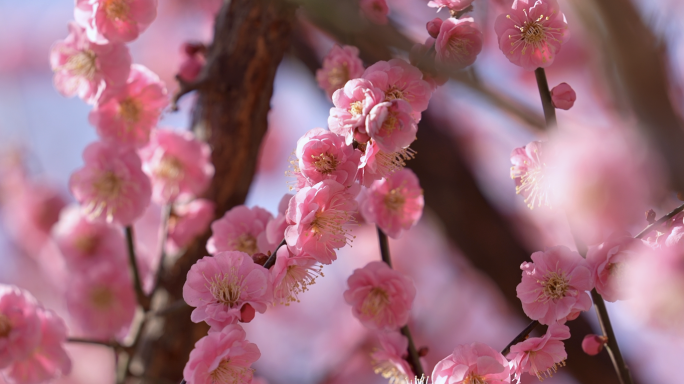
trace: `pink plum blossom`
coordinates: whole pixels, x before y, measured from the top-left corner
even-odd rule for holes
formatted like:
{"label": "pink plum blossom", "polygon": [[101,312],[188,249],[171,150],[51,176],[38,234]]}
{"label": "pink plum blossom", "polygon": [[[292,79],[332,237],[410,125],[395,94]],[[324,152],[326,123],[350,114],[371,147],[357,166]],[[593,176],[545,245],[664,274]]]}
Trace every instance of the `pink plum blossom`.
{"label": "pink plum blossom", "polygon": [[527,70],[533,70],[550,66],[553,62],[562,45],[569,37],[567,24],[564,15],[560,11],[557,0],[516,0],[513,4],[511,10],[507,13],[499,15],[495,22],[495,30],[499,40],[499,47],[510,62]]}
{"label": "pink plum blossom", "polygon": [[356,209],[357,203],[348,192],[346,187],[335,181],[329,179],[320,182],[314,186],[302,188],[290,201],[286,217],[288,226],[285,232],[285,238],[290,252],[299,255],[308,254],[322,264],[330,264],[337,258],[334,249],[338,249],[346,245],[351,239],[349,231],[345,226],[350,220],[353,213]]}
{"label": "pink plum blossom", "polygon": [[426,29],[428,33],[432,38],[436,39],[439,35],[441,26],[443,22],[442,18],[437,17],[430,21],[426,24]]}
{"label": "pink plum blossom", "polygon": [[387,4],[387,0],[360,0],[359,4],[362,14],[370,21],[375,24],[384,25],[388,23],[389,8]]}
{"label": "pink plum blossom", "polygon": [[390,379],[390,383],[402,383],[407,381],[415,376],[411,368],[406,359],[408,356],[408,338],[396,331],[378,333],[378,338],[381,348],[374,351],[371,355],[375,373],[380,374],[386,379]]}
{"label": "pink plum blossom", "polygon": [[359,57],[359,49],[353,46],[342,46],[334,45],[333,47],[323,60],[322,67],[316,71],[316,79],[319,85],[326,93],[328,97],[332,97],[333,93],[337,90],[341,88],[350,80],[361,77],[364,71],[363,63]]}
{"label": "pink plum blossom", "polygon": [[102,262],[113,261],[125,261],[127,253],[122,228],[102,221],[90,221],[83,215],[82,211],[78,206],[72,205],[62,211],[59,221],[52,230],[53,237],[69,269],[76,271],[88,271]]}
{"label": "pink plum blossom", "polygon": [[569,110],[573,106],[576,99],[576,94],[574,90],[566,83],[561,83],[555,87],[551,90],[552,102],[555,108],[566,110]]}
{"label": "pink plum blossom", "polygon": [[374,182],[367,191],[365,198],[361,204],[361,212],[364,218],[368,222],[376,223],[387,235],[393,238],[398,238],[404,230],[408,230],[417,223],[422,214],[424,203],[423,193],[416,175],[409,169],[403,169],[392,174],[386,178]]}
{"label": "pink plum blossom", "polygon": [[367,117],[366,123],[367,133],[374,141],[382,151],[390,153],[399,151],[409,146],[416,138],[416,133],[418,128],[416,123],[411,115],[412,110],[407,101],[396,99],[389,102],[378,103],[370,112]]}
{"label": "pink plum blossom", "polygon": [[460,69],[472,65],[475,61],[482,49],[483,43],[482,33],[475,23],[473,18],[464,18],[460,19],[450,18],[441,23],[439,34],[435,42],[436,62],[440,67],[448,69]]}
{"label": "pink plum blossom", "polygon": [[157,0],[76,0],[75,14],[75,20],[87,30],[89,40],[99,43],[110,42],[114,43],[129,42],[137,38],[152,22],[156,18],[157,10]]}
{"label": "pink plum blossom", "polygon": [[203,193],[208,187],[215,170],[210,158],[211,151],[208,144],[197,139],[191,131],[178,132],[165,129],[156,129],[152,131],[148,145],[140,149],[139,153],[143,162],[142,169],[150,177],[153,189],[152,199],[159,204],[165,204],[180,200],[188,200]]}
{"label": "pink plum blossom", "polygon": [[567,326],[556,323],[549,324],[546,334],[542,337],[533,337],[512,346],[508,356],[511,366],[511,373],[518,384],[521,382],[522,373],[527,372],[541,380],[545,377],[551,377],[557,370],[559,366],[564,366],[567,355],[563,342],[561,341],[570,338],[570,332]]}
{"label": "pink plum blossom", "polygon": [[327,179],[334,180],[347,187],[351,187],[356,179],[361,153],[345,142],[343,137],[321,128],[316,128],[311,130],[298,140],[295,154],[298,159],[296,170],[305,178],[307,187]]}
{"label": "pink plum blossom", "polygon": [[233,208],[224,214],[222,218],[211,223],[212,234],[207,243],[207,249],[210,254],[227,251],[238,251],[246,253],[251,256],[257,253],[266,253],[274,248],[268,241],[266,237],[266,227],[272,216],[269,212],[262,208],[257,206],[251,208],[241,205]]}
{"label": "pink plum blossom", "polygon": [[122,225],[129,225],[136,219],[142,215],[149,204],[151,195],[151,186],[148,177],[142,172],[140,158],[133,150],[102,142],[94,142],[84,149],[83,158],[85,163],[84,167],[73,173],[69,181],[69,188],[90,219],[105,218],[107,222],[116,222]]}
{"label": "pink plum blossom", "polygon": [[323,277],[322,267],[314,258],[306,256],[298,257],[290,253],[287,247],[281,247],[277,252],[276,257],[276,261],[270,272],[273,284],[274,303],[288,306],[294,302],[299,302],[299,294],[308,290],[309,286],[315,284],[317,278]]}
{"label": "pink plum blossom", "polygon": [[516,194],[520,194],[524,197],[524,201],[530,209],[544,205],[550,207],[553,201],[551,184],[549,174],[552,170],[547,163],[546,155],[548,145],[546,142],[534,141],[528,144],[524,147],[514,149],[511,154],[511,162],[513,165],[510,172],[511,178],[514,179],[516,187]]}
{"label": "pink plum blossom", "polygon": [[259,359],[261,355],[257,346],[246,340],[246,333],[238,324],[228,325],[220,331],[210,333],[198,341],[190,354],[189,360],[183,371],[183,376],[188,384],[217,384],[221,383],[240,384],[254,383],[253,378],[254,369],[250,366]]}
{"label": "pink plum blossom", "polygon": [[373,182],[389,175],[402,169],[406,166],[406,161],[414,158],[415,152],[409,148],[401,149],[395,152],[386,152],[381,150],[378,144],[373,139],[366,144],[359,147],[364,149],[359,168],[358,179],[362,186],[370,187]]}
{"label": "pink plum blossom", "polygon": [[125,85],[120,87],[107,87],[99,98],[95,106],[89,115],[89,121],[96,129],[99,136],[108,141],[112,141],[119,144],[140,147],[148,143],[151,129],[156,126],[162,111],[169,104],[166,87],[157,75],[142,65],[135,64],[131,68],[131,72]]}
{"label": "pink plum blossom", "polygon": [[562,323],[576,318],[580,312],[590,309],[592,304],[588,293],[593,287],[591,270],[587,262],[576,252],[571,250],[564,246],[549,247],[544,251],[536,252],[531,255],[532,262],[525,262],[520,266],[523,271],[522,281],[516,288],[518,297],[521,301],[525,314],[533,320],[537,320],[542,324],[548,325],[558,321]]}
{"label": "pink plum blossom", "polygon": [[375,261],[367,264],[364,268],[356,269],[347,282],[349,287],[344,293],[344,300],[352,306],[352,313],[362,324],[371,329],[393,331],[407,324],[411,308],[416,292],[413,282],[406,276],[392,269],[385,263],[381,261]]}
{"label": "pink plum blossom", "polygon": [[78,274],[69,280],[66,292],[66,300],[70,315],[84,335],[100,340],[108,340],[114,338],[121,339],[127,335],[136,310],[136,299],[130,275],[125,260],[117,262],[106,262],[89,269],[87,273]]}
{"label": "pink plum blossom", "polygon": [[630,268],[635,258],[646,252],[646,247],[641,240],[632,238],[627,232],[616,232],[609,237],[605,242],[599,245],[590,247],[587,254],[587,261],[592,271],[593,281],[596,290],[606,301],[613,302],[627,299],[626,285],[629,283],[626,279],[628,274],[625,269]]}
{"label": "pink plum blossom", "polygon": [[212,328],[217,329],[236,322],[250,320],[243,318],[242,310],[248,305],[260,313],[264,313],[272,299],[272,288],[269,276],[269,271],[262,266],[254,263],[251,257],[246,253],[237,251],[217,252],[213,257],[206,256],[193,265],[188,273],[186,282],[183,288],[183,297],[187,304],[195,308],[191,315],[191,321],[196,322],[206,321]]}
{"label": "pink plum blossom", "polygon": [[346,83],[344,87],[334,92],[332,98],[334,106],[330,111],[328,119],[328,124],[330,131],[344,137],[347,144],[351,144],[354,139],[354,135],[357,130],[366,133],[365,123],[367,115],[374,106],[384,100],[385,96],[382,90],[375,86],[371,81],[364,79],[352,79]]}
{"label": "pink plum blossom", "polygon": [[459,11],[463,10],[472,4],[473,0],[432,0],[428,2],[428,7],[437,8],[440,10],[443,8],[447,8],[451,11]]}
{"label": "pink plum blossom", "polygon": [[644,237],[644,242],[650,247],[654,249],[658,249],[662,247],[669,247],[678,243],[681,239],[681,234],[684,233],[684,212],[680,212],[657,227]]}
{"label": "pink plum blossom", "polygon": [[37,333],[40,337],[38,345],[24,358],[14,363],[4,372],[9,384],[40,384],[70,373],[72,365],[71,361],[64,348],[64,344],[67,340],[67,329],[63,320],[50,310],[39,308],[37,312],[40,328]]}
{"label": "pink plum blossom", "polygon": [[496,384],[506,384],[510,383],[510,378],[509,363],[503,355],[486,344],[476,342],[469,345],[457,345],[452,354],[438,362],[433,371],[432,376],[432,384],[473,384],[477,383]]}
{"label": "pink plum blossom", "polygon": [[288,224],[286,219],[286,215],[290,200],[295,196],[291,194],[285,194],[279,203],[277,216],[268,222],[266,229],[266,235],[267,241],[271,244],[279,244],[284,238],[284,234]]}
{"label": "pink plum blossom", "polygon": [[586,335],[582,342],[582,348],[585,353],[591,356],[596,355],[602,351],[604,346],[607,342],[607,337],[593,334],[588,334],[590,335]]}
{"label": "pink plum blossom", "polygon": [[215,205],[212,201],[205,199],[196,199],[187,203],[174,205],[169,221],[168,236],[166,245],[169,252],[174,253],[181,249],[186,247],[198,236],[205,232],[214,217]]}
{"label": "pink plum blossom", "polygon": [[15,362],[25,358],[39,345],[41,337],[41,321],[37,313],[39,305],[29,293],[15,286],[0,284],[0,369],[6,368]]}
{"label": "pink plum blossom", "polygon": [[72,22],[69,26],[69,35],[65,40],[57,41],[51,49],[50,60],[52,69],[55,73],[54,78],[55,87],[64,96],[71,97],[77,94],[87,103],[93,104],[105,87],[116,87],[125,84],[129,75],[132,59],[127,47],[123,43],[97,44],[90,41],[86,36],[84,28]]}
{"label": "pink plum blossom", "polygon": [[384,92],[384,101],[390,101],[396,99],[401,99],[407,101],[411,106],[413,110],[413,116],[416,121],[420,121],[420,115],[422,111],[426,110],[431,96],[432,90],[429,84],[422,79],[422,72],[416,67],[401,59],[392,59],[388,61],[379,61],[367,68],[362,77]]}

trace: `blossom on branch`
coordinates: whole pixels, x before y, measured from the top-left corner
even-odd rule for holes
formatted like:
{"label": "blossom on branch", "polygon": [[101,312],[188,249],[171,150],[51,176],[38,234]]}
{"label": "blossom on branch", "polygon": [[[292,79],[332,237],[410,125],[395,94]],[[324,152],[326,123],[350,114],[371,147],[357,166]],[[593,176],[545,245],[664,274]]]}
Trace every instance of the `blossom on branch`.
{"label": "blossom on branch", "polygon": [[379,61],[367,68],[362,77],[370,82],[384,93],[384,101],[389,101],[397,99],[401,99],[409,103],[413,109],[412,114],[416,122],[420,121],[421,112],[426,110],[432,93],[432,89],[429,84],[422,79],[422,72],[416,67],[401,59],[392,59],[388,61]]}
{"label": "blossom on branch", "polygon": [[207,199],[195,199],[190,202],[182,204],[175,204],[169,218],[168,229],[168,236],[166,245],[169,251],[174,253],[183,248],[187,247],[195,238],[203,233],[209,226],[214,216],[215,204],[211,201]]}
{"label": "blossom on branch", "polygon": [[381,375],[392,384],[398,384],[405,383],[415,376],[406,358],[408,357],[408,347],[409,343],[408,338],[397,331],[391,331],[389,332],[382,332],[378,333],[378,337],[381,347],[372,352],[371,357],[375,373]]}
{"label": "blossom on branch", "polygon": [[480,343],[475,343],[468,345],[458,345],[454,350],[452,354],[438,362],[433,371],[432,376],[432,384],[474,384],[478,383],[495,384],[506,384],[510,383],[510,378],[509,363],[503,355],[486,344]]}
{"label": "blossom on branch", "polygon": [[527,372],[542,381],[545,377],[550,377],[557,371],[558,367],[564,366],[567,355],[564,344],[561,340],[565,340],[570,338],[570,332],[567,326],[556,323],[549,324],[546,334],[542,337],[533,337],[512,346],[508,357],[511,363],[511,373],[518,384],[521,382],[522,373]]}
{"label": "blossom on branch", "polygon": [[520,194],[524,197],[524,201],[530,209],[544,205],[550,207],[554,199],[551,186],[550,175],[552,169],[547,163],[546,154],[548,143],[539,141],[532,141],[524,147],[514,149],[511,154],[511,162],[513,165],[510,171],[511,178],[515,181],[516,189],[516,194]]}
{"label": "blossom on branch", "polygon": [[587,253],[587,261],[592,271],[593,281],[596,290],[606,301],[613,302],[627,299],[629,291],[625,288],[629,282],[627,279],[629,274],[626,269],[631,268],[634,263],[634,259],[638,257],[649,249],[640,239],[634,239],[628,232],[616,232],[609,237],[605,242],[599,245],[590,247]]}
{"label": "blossom on branch", "polygon": [[393,173],[402,170],[406,165],[406,161],[415,158],[415,152],[410,148],[403,148],[395,152],[386,152],[381,150],[379,146],[374,140],[370,140],[367,144],[360,146],[364,152],[359,166],[360,170],[358,174],[358,178],[361,185],[368,187],[375,181],[387,177]]}
{"label": "blossom on branch", "polygon": [[0,284],[0,369],[6,368],[15,361],[22,359],[29,355],[33,349],[37,347],[40,341],[40,336],[41,322],[37,314],[38,304],[35,300],[29,293],[14,286]]}
{"label": "blossom on branch", "polygon": [[474,19],[469,17],[460,19],[450,18],[446,20],[442,23],[435,43],[436,61],[439,67],[452,70],[464,68],[473,64],[482,49],[483,43],[482,33],[474,22]]}
{"label": "blossom on branch", "polygon": [[375,24],[384,25],[388,23],[389,8],[387,4],[387,0],[360,0],[359,4],[361,11],[362,15]]}
{"label": "blossom on branch", "polygon": [[332,97],[334,107],[330,109],[330,114],[328,118],[328,124],[330,131],[344,137],[347,144],[351,144],[357,131],[366,134],[366,117],[373,107],[384,100],[385,96],[382,90],[369,81],[364,79],[354,79],[347,82],[344,87],[335,91]]}
{"label": "blossom on branch", "polygon": [[75,20],[87,30],[89,40],[99,43],[114,42],[129,42],[137,38],[152,22],[156,18],[157,10],[157,0],[77,0],[74,13]]}
{"label": "blossom on branch", "polygon": [[574,90],[566,83],[561,83],[552,89],[551,92],[552,102],[555,108],[566,110],[569,110],[573,106],[576,99],[576,94]]}
{"label": "blossom on branch", "polygon": [[389,102],[379,103],[371,110],[366,119],[367,134],[371,137],[381,150],[389,153],[396,152],[408,147],[416,138],[417,124],[412,116],[412,109],[409,103],[400,99],[396,99]]}
{"label": "blossom on branch", "polygon": [[364,71],[363,63],[359,57],[359,49],[353,46],[342,46],[334,45],[323,60],[322,67],[316,71],[316,79],[319,85],[326,93],[328,97],[332,97],[333,93],[337,90],[341,88],[350,80],[361,77]]}
{"label": "blossom on branch", "polygon": [[276,261],[270,272],[273,284],[273,289],[274,303],[288,306],[293,302],[299,302],[298,295],[308,290],[308,287],[315,284],[317,278],[324,276],[322,272],[322,266],[314,258],[307,256],[297,256],[292,254],[287,247],[281,247],[278,251]]}
{"label": "blossom on branch", "polygon": [[250,208],[243,205],[239,205],[227,211],[221,219],[215,221],[211,224],[212,234],[207,243],[207,249],[210,254],[227,251],[238,251],[243,252],[251,256],[257,253],[266,253],[273,248],[266,238],[266,227],[268,223],[272,218],[272,214],[262,208],[257,206]]}
{"label": "blossom on branch", "polygon": [[319,127],[311,130],[298,140],[295,154],[298,159],[295,169],[305,180],[307,187],[327,179],[335,180],[346,187],[351,187],[355,181],[361,156],[361,152],[346,143],[343,137]]}

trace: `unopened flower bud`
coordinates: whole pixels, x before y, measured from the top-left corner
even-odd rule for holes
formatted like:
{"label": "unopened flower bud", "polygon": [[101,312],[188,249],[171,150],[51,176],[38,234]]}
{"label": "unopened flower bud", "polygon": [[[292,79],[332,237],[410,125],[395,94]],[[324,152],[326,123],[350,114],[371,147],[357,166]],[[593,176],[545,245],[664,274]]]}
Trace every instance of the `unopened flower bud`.
{"label": "unopened flower bud", "polygon": [[441,24],[442,26],[443,20],[437,17],[426,24],[426,27],[427,31],[431,37],[435,38],[439,35]]}
{"label": "unopened flower bud", "polygon": [[593,334],[590,334],[585,336],[582,343],[582,348],[585,353],[592,356],[596,355],[601,352],[604,346],[607,342],[607,337]]}
{"label": "unopened flower bud", "polygon": [[240,311],[241,316],[240,321],[240,322],[247,323],[251,322],[254,319],[255,315],[255,310],[249,303],[243,305]]}
{"label": "unopened flower bud", "polygon": [[261,265],[263,266],[269,258],[269,255],[267,255],[263,253],[255,253],[252,257],[253,260],[255,264]]}
{"label": "unopened flower bud", "polygon": [[561,83],[555,87],[551,90],[552,102],[555,108],[559,109],[568,110],[573,106],[576,99],[576,94],[574,90],[566,83]]}
{"label": "unopened flower bud", "polygon": [[649,224],[653,224],[656,220],[656,214],[654,210],[653,209],[649,209],[646,213],[646,219]]}

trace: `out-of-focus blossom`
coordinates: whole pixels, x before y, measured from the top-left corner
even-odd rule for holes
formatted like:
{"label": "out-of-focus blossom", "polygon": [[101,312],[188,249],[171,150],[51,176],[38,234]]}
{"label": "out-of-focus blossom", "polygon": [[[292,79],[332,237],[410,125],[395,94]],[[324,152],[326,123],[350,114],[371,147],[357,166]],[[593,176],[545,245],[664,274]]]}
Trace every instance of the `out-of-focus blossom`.
{"label": "out-of-focus blossom", "polygon": [[468,345],[458,345],[454,350],[452,354],[438,362],[433,371],[432,376],[432,384],[474,384],[478,383],[497,384],[506,384],[510,383],[510,376],[509,363],[503,355],[486,344],[480,343],[475,343]]}
{"label": "out-of-focus blossom", "polygon": [[432,0],[428,2],[428,7],[437,8],[439,12],[442,8],[446,8],[452,11],[458,11],[463,10],[472,4],[474,0]]}
{"label": "out-of-focus blossom", "polygon": [[402,169],[406,166],[406,161],[414,158],[415,153],[412,149],[407,148],[394,152],[386,152],[381,150],[374,140],[370,140],[365,146],[359,167],[360,169],[358,178],[362,186],[370,187],[373,182],[389,175]]}
{"label": "out-of-focus blossom", "polygon": [[387,0],[360,0],[359,5],[362,13],[367,19],[376,24],[383,25],[387,24],[388,20],[389,8],[387,4]]}
{"label": "out-of-focus blossom", "polygon": [[267,380],[262,377],[254,377],[251,383],[252,384],[269,384]]}
{"label": "out-of-focus blossom", "polygon": [[268,223],[272,218],[272,214],[262,208],[257,206],[251,208],[241,205],[233,208],[225,213],[221,219],[215,221],[211,224],[212,234],[207,243],[207,249],[210,254],[227,251],[238,251],[246,253],[251,256],[258,252],[267,253],[272,248],[266,237],[266,227]]}
{"label": "out-of-focus blossom", "polygon": [[209,185],[215,169],[210,160],[211,151],[207,143],[197,140],[192,132],[188,131],[178,132],[164,129],[156,129],[152,131],[148,145],[140,149],[139,153],[143,162],[142,169],[150,177],[153,189],[152,199],[159,204],[166,204],[179,200],[188,200],[203,193]]}
{"label": "out-of-focus blossom", "polygon": [[326,93],[328,97],[332,97],[333,93],[337,90],[341,88],[350,80],[361,77],[364,71],[363,63],[359,57],[359,49],[353,46],[342,46],[334,45],[323,61],[322,68],[316,71],[316,79],[319,85]]}
{"label": "out-of-focus blossom", "polygon": [[315,284],[317,278],[323,277],[322,267],[314,258],[306,256],[300,257],[291,254],[287,247],[281,247],[278,251],[276,257],[276,261],[270,272],[273,284],[273,289],[274,303],[288,306],[293,302],[299,302],[299,294],[307,291],[309,286]]}
{"label": "out-of-focus blossom", "polygon": [[37,384],[46,382],[70,373],[72,364],[69,357],[64,349],[64,344],[67,339],[67,329],[63,320],[50,310],[40,308],[37,312],[40,324],[39,334],[40,338],[39,344],[23,359],[15,362],[4,372],[9,384]]}
{"label": "out-of-focus blossom", "polygon": [[220,329],[229,324],[233,324],[239,321],[247,322],[252,319],[243,318],[242,308],[248,305],[260,313],[264,313],[272,299],[272,289],[268,270],[254,262],[248,254],[237,251],[217,252],[213,257],[206,256],[193,265],[188,273],[183,289],[183,297],[187,304],[195,308],[191,315],[191,321],[196,322],[206,321],[214,329]]}
{"label": "out-of-focus blossom", "polygon": [[416,292],[413,282],[406,276],[392,269],[385,263],[381,261],[375,261],[367,264],[364,268],[356,269],[347,282],[349,287],[344,293],[344,300],[352,306],[352,314],[368,328],[380,330],[396,330],[407,324],[411,308]]}
{"label": "out-of-focus blossom", "polygon": [[392,174],[386,178],[374,182],[367,191],[365,198],[361,204],[361,211],[366,221],[376,223],[389,237],[398,238],[404,230],[408,230],[417,223],[422,214],[424,203],[423,193],[416,175],[409,169],[403,169]]}
{"label": "out-of-focus blossom", "polygon": [[366,126],[368,135],[373,139],[378,146],[380,150],[391,153],[399,151],[409,146],[416,138],[416,133],[418,128],[416,123],[411,115],[412,109],[409,103],[403,100],[397,99],[390,101],[377,104],[370,112],[367,117]]}
{"label": "out-of-focus blossom", "polygon": [[375,374],[381,374],[385,379],[389,379],[392,384],[404,383],[415,376],[411,368],[406,359],[408,355],[408,338],[397,331],[395,331],[377,333],[381,348],[377,349],[371,355]]}
{"label": "out-of-focus blossom", "polygon": [[547,163],[546,156],[547,143],[539,141],[532,141],[524,147],[514,149],[511,154],[511,162],[513,165],[510,172],[511,178],[514,179],[516,186],[516,194],[520,194],[524,197],[524,201],[530,209],[544,205],[550,207],[553,201],[552,192],[552,185],[549,173],[553,170]]}
{"label": "out-of-focus blossom", "polygon": [[215,205],[212,201],[205,199],[196,199],[187,203],[174,205],[169,219],[168,228],[168,236],[166,245],[169,252],[174,253],[187,246],[198,236],[206,230],[214,217]]}
{"label": "out-of-focus blossom", "polygon": [[290,200],[286,218],[288,225],[285,234],[287,245],[291,252],[297,255],[309,255],[322,264],[331,264],[336,258],[335,250],[345,246],[351,239],[349,229],[345,227],[356,209],[357,203],[342,184],[329,179],[310,187],[303,188]]}
{"label": "out-of-focus blossom", "polygon": [[129,42],[137,38],[152,22],[156,18],[157,10],[157,0],[77,0],[74,15],[76,21],[86,29],[89,40],[99,43],[114,42]]}
{"label": "out-of-focus blossom", "polygon": [[511,366],[511,373],[518,384],[521,382],[522,373],[527,372],[541,380],[545,377],[550,377],[557,371],[558,367],[564,366],[567,355],[563,342],[561,341],[570,338],[570,332],[568,327],[557,323],[549,324],[546,334],[542,337],[533,337],[512,346],[508,356]]}
{"label": "out-of-focus blossom", "polygon": [[[411,64],[419,68],[423,73],[423,80],[428,83],[432,91],[444,84],[449,80],[448,76],[440,73],[435,67],[435,58],[436,54],[433,48],[436,40],[432,37],[428,37],[424,43],[418,43],[414,44],[409,52],[409,59]],[[436,35],[438,35],[440,29],[437,29]]]}
{"label": "out-of-focus blossom", "polygon": [[205,48],[203,44],[185,43],[181,47],[182,61],[178,73],[179,78],[186,82],[194,82],[203,68],[206,62],[204,54]]}
{"label": "out-of-focus blossom", "polygon": [[241,384],[253,383],[253,377],[254,369],[250,366],[259,359],[261,355],[257,346],[246,340],[246,333],[239,324],[229,325],[217,332],[211,332],[196,343],[190,354],[189,360],[183,371],[183,375],[188,384],[216,384],[220,383]]}
{"label": "out-of-focus blossom", "polygon": [[300,173],[306,180],[306,186],[311,186],[327,179],[335,180],[346,187],[350,187],[355,182],[360,160],[361,152],[346,143],[344,137],[321,128],[316,128],[311,130],[298,140],[296,151],[298,161],[295,171]]}
{"label": "out-of-focus blossom", "polygon": [[654,229],[644,238],[644,242],[650,247],[655,249],[667,246],[671,246],[677,243],[682,239],[680,234],[684,232],[684,212],[680,212]]}
{"label": "out-of-focus blossom", "polygon": [[607,342],[607,338],[605,336],[601,336],[593,334],[588,334],[590,335],[586,335],[582,342],[582,348],[585,353],[592,356],[596,355],[602,351],[604,346]]}
{"label": "out-of-focus blossom", "polygon": [[511,63],[518,65],[527,70],[533,70],[550,66],[553,62],[562,45],[569,37],[567,24],[564,16],[560,9],[556,0],[518,0],[513,2],[512,9],[507,13],[499,15],[495,22],[495,28],[499,41],[499,46],[501,50]]}
{"label": "out-of-focus blossom", "polygon": [[587,262],[576,252],[571,250],[564,246],[549,247],[544,252],[536,252],[531,255],[532,262],[524,262],[521,266],[522,272],[522,281],[517,287],[517,296],[521,299],[523,310],[527,316],[544,324],[548,325],[558,321],[562,323],[576,318],[580,312],[590,309],[592,304],[588,293],[593,287],[591,270]]}
{"label": "out-of-focus blossom", "polygon": [[125,226],[131,224],[134,220],[142,215],[149,204],[151,196],[151,185],[149,179],[142,171],[140,158],[133,150],[102,142],[94,142],[84,149],[83,158],[85,163],[84,167],[72,174],[69,183],[70,189],[76,199],[80,204],[90,219],[103,218],[109,222],[113,221]]}
{"label": "out-of-focus blossom", "polygon": [[576,94],[574,90],[566,83],[561,83],[555,87],[551,90],[552,102],[555,108],[566,110],[569,110],[573,106],[576,99]]}
{"label": "out-of-focus blossom", "polygon": [[334,92],[332,98],[334,106],[330,111],[328,119],[329,130],[344,137],[347,144],[351,144],[354,139],[354,135],[357,129],[366,134],[365,122],[366,117],[372,108],[377,104],[383,101],[385,95],[382,90],[368,80],[362,79],[352,79],[346,83],[344,87]]}
{"label": "out-of-focus blossom", "polygon": [[278,214],[276,217],[269,221],[266,227],[266,237],[269,244],[279,244],[284,238],[284,234],[288,224],[286,219],[286,215],[290,200],[295,195],[289,194],[285,194],[279,203],[278,210]]}
{"label": "out-of-focus blossom", "polygon": [[411,106],[413,110],[412,114],[416,122],[420,120],[421,112],[426,110],[432,93],[430,85],[422,79],[422,74],[420,70],[405,61],[401,59],[392,59],[388,61],[379,61],[367,68],[363,74],[363,78],[369,81],[376,87],[383,91],[385,96],[384,101],[390,101],[396,99],[401,99],[407,101]]}
{"label": "out-of-focus blossom", "polygon": [[437,17],[430,21],[426,24],[426,29],[428,33],[431,37],[436,39],[439,35],[441,26],[443,22],[442,18]]}
{"label": "out-of-focus blossom", "polygon": [[41,338],[41,321],[37,314],[38,304],[34,298],[27,292],[15,286],[0,284],[0,369],[6,368],[16,361],[24,359],[39,345]]}
{"label": "out-of-focus blossom", "polygon": [[590,247],[587,254],[587,261],[592,271],[593,281],[594,286],[597,291],[606,301],[613,302],[628,299],[626,286],[630,283],[626,279],[628,275],[626,269],[631,268],[635,258],[646,252],[647,249],[641,240],[635,239],[626,232],[616,232],[609,237],[605,242],[599,245]]}
{"label": "out-of-focus blossom", "polygon": [[474,63],[479,53],[481,52],[483,43],[482,37],[482,33],[475,23],[473,18],[463,18],[461,19],[449,18],[442,23],[435,43],[436,57],[437,64],[441,67],[447,69],[459,69],[464,68]]}
{"label": "out-of-focus blossom", "polygon": [[59,221],[52,230],[53,237],[69,269],[75,271],[82,271],[89,274],[90,269],[104,262],[111,261],[125,261],[126,254],[125,241],[122,228],[100,221],[89,221],[83,214],[79,206],[73,205],[62,210]]}
{"label": "out-of-focus blossom", "polygon": [[119,87],[107,87],[98,100],[95,106],[89,115],[89,121],[96,129],[99,136],[108,141],[112,141],[119,144],[140,147],[148,143],[151,130],[156,126],[162,111],[169,103],[166,87],[157,75],[142,65],[133,64],[125,86]]}
{"label": "out-of-focus blossom", "polygon": [[127,335],[135,313],[136,305],[136,299],[130,275],[125,261],[101,263],[88,270],[87,273],[79,273],[69,280],[66,292],[66,302],[72,318],[76,323],[84,335],[101,340],[108,340],[114,338],[121,339]]}
{"label": "out-of-focus blossom", "polygon": [[86,102],[91,104],[95,102],[100,93],[106,86],[115,87],[125,84],[129,75],[132,59],[127,47],[123,43],[100,44],[93,43],[87,39],[84,28],[72,22],[69,26],[69,35],[65,40],[57,41],[51,49],[50,60],[52,69],[55,73],[53,80],[56,88],[64,96],[71,97],[77,94]]}

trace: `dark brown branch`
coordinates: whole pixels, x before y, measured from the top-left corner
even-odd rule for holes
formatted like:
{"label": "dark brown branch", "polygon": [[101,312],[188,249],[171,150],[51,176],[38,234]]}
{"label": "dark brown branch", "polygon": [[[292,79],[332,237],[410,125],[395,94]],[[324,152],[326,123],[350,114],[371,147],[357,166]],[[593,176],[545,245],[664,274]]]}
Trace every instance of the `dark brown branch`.
{"label": "dark brown branch", "polygon": [[529,335],[539,324],[538,320],[534,320],[504,348],[501,353],[504,356],[508,355],[512,346],[516,344],[525,340]]}
{"label": "dark brown branch", "polygon": [[146,313],[150,308],[150,300],[144,292],[142,285],[136,256],[133,230],[132,226],[125,226],[125,234],[129,259],[129,262],[132,273],[132,279],[138,303]]}
{"label": "dark brown branch", "polygon": [[547,128],[548,129],[554,128],[557,124],[555,109],[553,105],[552,98],[549,88],[545,71],[543,68],[537,68],[535,71],[535,75],[541,99]]}
{"label": "dark brown branch", "polygon": [[634,237],[638,239],[641,239],[647,235],[653,230],[684,210],[684,203],[666,215],[662,217],[642,230],[642,231]]}
{"label": "dark brown branch", "polygon": [[273,253],[269,256],[268,260],[263,264],[266,269],[270,269],[275,263],[276,259],[276,255],[279,249],[286,244],[286,240],[284,238],[278,245],[275,249]]}

